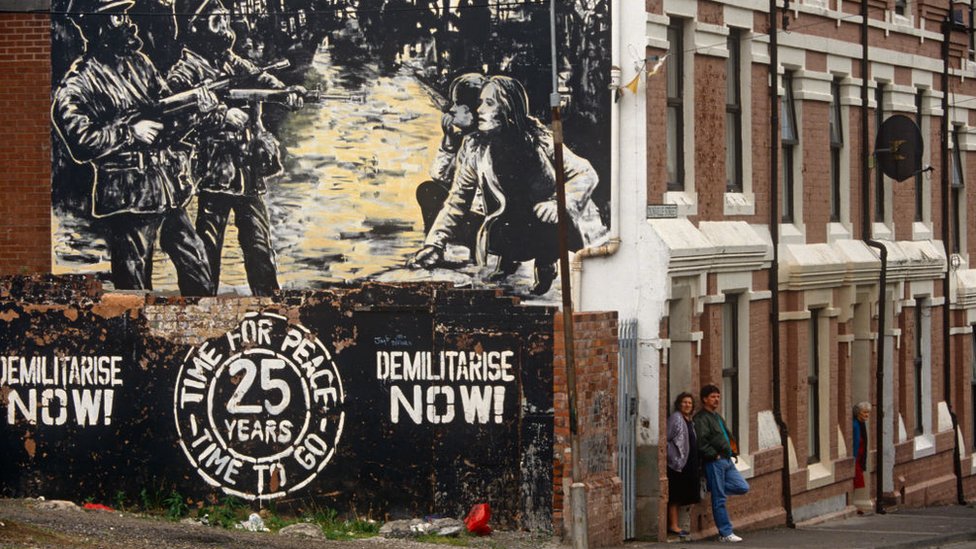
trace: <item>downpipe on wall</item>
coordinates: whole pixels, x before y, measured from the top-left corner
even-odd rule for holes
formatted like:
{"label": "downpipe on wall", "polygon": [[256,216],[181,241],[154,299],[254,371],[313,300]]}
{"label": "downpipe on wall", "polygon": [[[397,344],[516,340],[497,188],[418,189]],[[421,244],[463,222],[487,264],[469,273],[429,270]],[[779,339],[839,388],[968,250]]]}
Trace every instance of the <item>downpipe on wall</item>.
{"label": "downpipe on wall", "polygon": [[959,505],[966,505],[962,481],[961,450],[959,446],[958,419],[952,407],[951,390],[951,323],[950,304],[951,269],[949,268],[952,248],[950,244],[951,233],[949,227],[951,204],[949,169],[949,143],[948,130],[950,122],[949,117],[949,74],[950,34],[954,27],[951,12],[944,21],[942,27],[943,37],[941,50],[943,63],[943,69],[941,77],[942,96],[941,149],[941,194],[942,236],[947,264],[943,284],[944,302],[942,310],[943,328],[943,382],[944,400],[951,419],[953,434],[953,471],[956,478],[956,498]]}
{"label": "downpipe on wall", "polygon": [[586,486],[582,479],[575,359],[575,341],[570,277],[565,275],[569,270],[568,226],[569,222],[566,205],[565,178],[563,156],[563,135],[560,111],[561,97],[558,91],[556,36],[556,0],[550,0],[550,13],[552,91],[550,98],[554,152],[554,164],[557,205],[558,236],[560,249],[559,260],[561,289],[565,364],[570,434],[572,482],[570,496],[572,520],[572,543],[574,549],[589,549],[588,511]]}
{"label": "downpipe on wall", "polygon": [[[592,257],[606,257],[615,254],[620,247],[619,192],[620,141],[619,130],[619,102],[615,100],[610,105],[611,146],[610,157],[610,228],[607,242],[602,245],[584,248],[573,255],[571,265],[572,301],[578,305],[581,303],[581,291],[583,260]],[[616,90],[621,82],[620,41],[620,0],[611,0],[611,69],[610,80],[612,90]]]}
{"label": "downpipe on wall", "polygon": [[769,0],[769,11],[770,62],[769,66],[770,128],[770,223],[770,233],[773,255],[769,270],[769,283],[771,295],[770,312],[771,350],[773,395],[773,415],[779,432],[782,450],[781,495],[787,528],[795,528],[792,510],[792,492],[789,461],[789,433],[788,426],[782,417],[782,403],[779,324],[779,288],[778,281],[779,259],[779,185],[778,181],[779,169],[778,161],[779,145],[778,61],[777,16],[776,0]]}
{"label": "downpipe on wall", "polygon": [[884,353],[886,302],[887,297],[886,282],[888,250],[882,243],[872,239],[870,229],[870,168],[869,164],[868,97],[869,62],[868,37],[868,0],[861,0],[861,35],[862,55],[860,65],[862,82],[861,89],[861,202],[862,241],[868,246],[879,250],[881,266],[879,278],[877,355],[876,372],[876,396],[878,403],[876,410],[876,484],[875,505],[877,514],[885,514],[883,499],[883,481],[884,459],[883,445],[884,409],[882,396],[884,391]]}

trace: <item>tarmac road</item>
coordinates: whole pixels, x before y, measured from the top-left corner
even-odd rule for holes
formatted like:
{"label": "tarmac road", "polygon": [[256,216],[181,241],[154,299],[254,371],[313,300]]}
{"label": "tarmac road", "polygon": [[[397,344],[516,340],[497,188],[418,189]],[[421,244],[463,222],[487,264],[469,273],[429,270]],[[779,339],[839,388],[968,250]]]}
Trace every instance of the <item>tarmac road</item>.
{"label": "tarmac road", "polygon": [[[735,546],[741,548],[791,548],[795,547],[832,549],[837,548],[894,548],[898,549],[944,547],[953,549],[976,548],[976,508],[972,505],[962,506],[949,506],[895,510],[883,515],[856,515],[836,518],[812,525],[800,525],[795,530],[783,527],[756,531],[736,531],[745,540]],[[666,543],[629,543],[614,549],[643,549],[653,547],[697,547],[728,546],[712,536],[698,541]]]}

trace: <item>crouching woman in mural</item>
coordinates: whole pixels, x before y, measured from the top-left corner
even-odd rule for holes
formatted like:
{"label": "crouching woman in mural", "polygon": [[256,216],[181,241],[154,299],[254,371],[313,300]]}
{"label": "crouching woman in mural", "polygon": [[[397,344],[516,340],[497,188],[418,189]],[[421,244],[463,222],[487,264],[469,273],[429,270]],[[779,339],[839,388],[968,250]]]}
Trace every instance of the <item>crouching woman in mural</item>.
{"label": "crouching woman in mural", "polygon": [[[457,157],[452,188],[426,239],[424,247],[408,261],[408,266],[428,268],[441,264],[446,243],[455,239],[461,222],[470,210],[485,211],[485,220],[478,232],[475,255],[479,265],[486,265],[489,253],[498,257],[495,269],[488,280],[499,282],[514,274],[521,262],[534,261],[535,283],[531,291],[535,295],[546,294],[555,278],[558,255],[557,218],[553,138],[551,132],[529,113],[528,97],[522,84],[508,76],[494,76],[488,79],[481,92],[478,113],[478,131],[464,139]],[[563,146],[567,210],[571,220],[569,250],[576,251],[598,239],[606,231],[591,198],[599,179],[591,164]]]}
{"label": "crouching woman in mural", "polygon": [[[449,194],[454,177],[456,158],[464,137],[477,130],[478,122],[477,111],[480,100],[480,94],[486,80],[485,76],[477,73],[467,73],[459,76],[451,82],[448,92],[450,103],[442,118],[443,137],[436,153],[430,169],[431,179],[420,184],[416,191],[416,197],[421,210],[424,226],[424,236],[429,233]],[[475,241],[478,229],[484,221],[484,211],[470,211],[455,233],[458,243],[470,248],[470,261],[474,260]],[[478,199],[473,203],[480,204]]]}

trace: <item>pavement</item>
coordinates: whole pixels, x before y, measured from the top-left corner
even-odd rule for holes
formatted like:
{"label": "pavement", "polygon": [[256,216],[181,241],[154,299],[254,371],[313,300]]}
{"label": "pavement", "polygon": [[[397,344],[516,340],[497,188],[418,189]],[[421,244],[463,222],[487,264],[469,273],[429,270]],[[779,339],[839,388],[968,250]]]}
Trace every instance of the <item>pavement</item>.
{"label": "pavement", "polygon": [[[976,548],[976,504],[891,510],[883,515],[874,514],[858,515],[824,521],[817,524],[799,525],[793,529],[782,527],[752,531],[736,531],[744,541],[734,545],[740,548],[895,548],[899,549],[945,547],[956,549]],[[694,541],[648,542],[630,542],[613,549],[627,549],[728,546],[712,537]]]}

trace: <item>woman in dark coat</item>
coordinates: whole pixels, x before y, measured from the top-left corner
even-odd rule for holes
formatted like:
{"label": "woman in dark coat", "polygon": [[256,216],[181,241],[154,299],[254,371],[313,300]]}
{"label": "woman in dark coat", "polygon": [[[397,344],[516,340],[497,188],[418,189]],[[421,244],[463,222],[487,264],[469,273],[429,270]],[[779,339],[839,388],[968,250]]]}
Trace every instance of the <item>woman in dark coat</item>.
{"label": "woman in dark coat", "polygon": [[688,532],[678,526],[678,508],[700,502],[698,445],[692,417],[695,406],[693,396],[685,391],[677,396],[674,403],[674,411],[668,420],[668,437],[667,452],[668,466],[667,473],[669,485],[668,518],[668,535],[687,536]]}
{"label": "woman in dark coat", "polygon": [[865,483],[864,474],[866,470],[867,461],[866,458],[867,454],[868,432],[866,423],[870,415],[872,405],[868,402],[862,402],[855,405],[853,412],[853,427],[852,431],[853,441],[853,453],[855,464],[854,489],[865,488]]}

